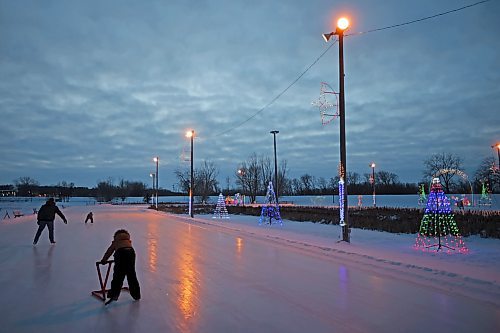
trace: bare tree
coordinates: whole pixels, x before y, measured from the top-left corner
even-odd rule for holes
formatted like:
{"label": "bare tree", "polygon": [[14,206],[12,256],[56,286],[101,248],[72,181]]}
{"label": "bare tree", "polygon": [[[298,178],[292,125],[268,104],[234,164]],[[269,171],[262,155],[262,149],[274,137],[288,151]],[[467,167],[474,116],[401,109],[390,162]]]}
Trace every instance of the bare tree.
{"label": "bare tree", "polygon": [[314,177],[308,174],[303,174],[305,175],[300,176],[300,182],[302,186],[302,190],[304,193],[305,194],[310,194],[314,188]]}
{"label": "bare tree", "polygon": [[270,158],[267,156],[261,156],[259,159],[259,164],[261,173],[260,178],[262,182],[262,188],[267,189],[267,187],[270,181],[273,182],[273,187],[275,187],[274,180],[274,166],[272,166]]}
{"label": "bare tree", "polygon": [[399,178],[396,174],[389,172],[381,170],[382,171],[378,171],[375,175],[376,183],[379,183],[385,185],[393,185],[398,183],[399,182]]}
{"label": "bare tree", "polygon": [[259,161],[256,154],[254,152],[248,159],[247,161],[242,163],[243,171],[244,169],[244,175],[243,180],[245,185],[245,189],[249,196],[252,203],[256,202],[256,197],[259,190],[259,186],[262,184],[260,168]]}
{"label": "bare tree", "polygon": [[496,191],[500,190],[500,171],[495,165],[495,159],[492,157],[486,157],[481,163],[475,173],[475,178],[476,182],[481,183],[487,183],[492,191]]}
{"label": "bare tree", "polygon": [[24,176],[14,180],[14,183],[17,189],[19,197],[20,196],[32,196],[35,189],[39,186],[39,182],[32,178],[27,176]]}
{"label": "bare tree", "polygon": [[[202,164],[193,171],[194,184],[193,193],[199,198],[201,202],[205,202],[212,193],[217,192],[218,188],[218,183],[217,179],[219,171],[213,162],[209,161],[203,161]],[[191,177],[190,169],[178,169],[173,172],[177,178],[179,187],[182,192],[189,193]]]}
{"label": "bare tree", "polygon": [[108,202],[112,201],[115,197],[117,192],[116,188],[113,184],[113,180],[110,176],[107,181],[102,181],[98,182],[96,190],[96,200],[99,202]]}
{"label": "bare tree", "polygon": [[439,173],[439,177],[445,191],[445,192],[450,193],[451,186],[458,185],[455,177],[456,173],[451,170],[461,170],[462,166],[461,160],[458,156],[451,154],[443,153],[439,153],[431,156],[431,157],[424,161],[424,167],[423,174],[428,182],[435,175]]}
{"label": "bare tree", "polygon": [[293,178],[291,182],[291,184],[292,190],[294,195],[302,194],[303,189],[302,188],[301,182],[296,178]]}
{"label": "bare tree", "polygon": [[347,173],[347,183],[350,185],[359,184],[360,180],[360,176],[357,172],[353,172],[349,171]]}
{"label": "bare tree", "polygon": [[287,179],[287,173],[289,172],[287,166],[287,160],[283,159],[280,163],[279,165],[278,174],[278,196],[281,196],[289,192],[287,188],[289,183]]}
{"label": "bare tree", "polygon": [[190,170],[186,169],[175,169],[174,173],[177,179],[180,192],[189,193],[190,183]]}
{"label": "bare tree", "polygon": [[195,175],[195,187],[194,185],[195,194],[200,197],[201,202],[206,202],[209,196],[213,193],[217,191],[218,182],[217,179],[219,172],[214,163],[210,161],[203,161],[202,165],[196,170]]}

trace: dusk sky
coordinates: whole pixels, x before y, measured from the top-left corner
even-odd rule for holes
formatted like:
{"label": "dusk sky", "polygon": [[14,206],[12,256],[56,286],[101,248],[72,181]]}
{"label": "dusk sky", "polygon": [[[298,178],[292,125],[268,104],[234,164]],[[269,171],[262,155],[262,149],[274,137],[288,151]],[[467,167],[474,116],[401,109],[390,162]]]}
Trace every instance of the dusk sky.
{"label": "dusk sky", "polygon": [[[436,153],[452,153],[462,158],[464,170],[471,178],[483,159],[498,156],[491,146],[500,140],[500,1],[493,0],[459,11],[420,22],[380,31],[356,34],[419,19],[472,4],[476,0],[356,0],[342,1],[304,0],[122,1],[14,1],[0,0],[0,129],[0,184],[12,184],[15,179],[26,176],[36,179],[41,185],[51,185],[64,181],[90,187],[110,177],[117,182],[121,179],[151,184],[150,172],[155,172],[154,156],[160,156],[159,186],[170,190],[177,181],[173,171],[190,166],[180,157],[191,148],[184,132],[195,129],[195,167],[204,160],[211,161],[220,169],[219,182],[224,189],[229,175],[233,186],[235,170],[253,153],[273,157],[273,137],[269,132],[277,129],[278,161],[287,160],[290,178],[306,174],[329,179],[336,175],[339,161],[339,121],[322,126],[318,108],[310,104],[319,98],[321,81],[327,82],[338,92],[338,44],[326,43],[320,35],[333,31],[338,17],[347,15],[351,24],[344,42],[346,110],[347,169],[362,175],[371,171],[368,165],[374,160],[378,169],[396,173],[402,182],[417,182],[422,179],[423,161]],[[289,86],[331,46],[329,50],[292,86],[273,103],[259,112]]]}

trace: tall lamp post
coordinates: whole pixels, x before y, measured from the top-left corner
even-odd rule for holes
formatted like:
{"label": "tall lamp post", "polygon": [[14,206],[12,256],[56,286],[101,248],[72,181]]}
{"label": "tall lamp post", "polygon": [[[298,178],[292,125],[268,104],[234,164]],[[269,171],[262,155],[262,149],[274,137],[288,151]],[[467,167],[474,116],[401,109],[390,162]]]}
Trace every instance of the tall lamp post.
{"label": "tall lamp post", "polygon": [[369,165],[372,169],[372,174],[370,180],[371,184],[372,182],[372,186],[373,192],[372,190],[373,202],[373,207],[376,207],[376,199],[375,182],[375,168],[376,164],[373,162]]}
{"label": "tall lamp post", "polygon": [[190,175],[190,182],[189,201],[189,214],[192,219],[194,217],[193,200],[194,177],[193,158],[194,138],[195,134],[194,130],[190,130],[186,132],[186,137],[190,138],[191,144],[191,153],[190,157],[191,162]]}
{"label": "tall lamp post", "polygon": [[159,157],[154,157],[153,160],[156,164],[156,171],[155,175],[156,181],[156,208],[158,211],[158,177],[159,179],[158,175]]}
{"label": "tall lamp post", "polygon": [[243,201],[242,199],[243,205],[244,208],[245,204],[245,170],[243,169],[238,169],[237,173],[241,176],[242,186],[242,192]]}
{"label": "tall lamp post", "polygon": [[349,27],[349,21],[345,18],[340,18],[337,22],[337,26],[334,32],[323,34],[323,38],[327,43],[331,38],[332,36],[337,35],[339,43],[339,97],[340,95],[339,104],[340,130],[340,170],[339,174],[341,181],[345,182],[345,186],[342,192],[342,198],[338,198],[342,201],[342,207],[344,207],[344,211],[342,231],[342,241],[350,242],[349,226],[348,219],[347,178],[346,177],[347,173],[346,164],[346,149],[345,126],[345,103],[344,80],[344,71],[343,48],[344,31]]}
{"label": "tall lamp post", "polygon": [[492,145],[491,148],[495,148],[497,149],[498,159],[498,170],[500,170],[500,143],[495,144],[497,145]]}
{"label": "tall lamp post", "polygon": [[275,187],[274,189],[276,197],[276,204],[278,204],[278,181],[277,162],[276,143],[276,134],[280,133],[279,132],[278,130],[274,130],[269,132],[272,134],[273,134],[274,140],[274,166],[275,170],[274,174],[275,182]]}
{"label": "tall lamp post", "polygon": [[154,202],[155,183],[155,173],[150,173],[150,177],[152,177],[152,191],[153,189],[152,198]]}

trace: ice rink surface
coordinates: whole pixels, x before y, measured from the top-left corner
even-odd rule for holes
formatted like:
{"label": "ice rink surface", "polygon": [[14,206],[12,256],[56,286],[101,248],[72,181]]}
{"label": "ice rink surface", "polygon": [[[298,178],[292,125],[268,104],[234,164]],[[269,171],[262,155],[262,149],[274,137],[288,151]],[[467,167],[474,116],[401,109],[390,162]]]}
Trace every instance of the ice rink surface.
{"label": "ice rink surface", "polygon": [[[287,223],[282,227],[258,226],[258,217],[234,216],[222,221],[204,215],[192,219],[149,210],[143,205],[119,206],[67,206],[63,211],[70,223],[66,225],[56,216],[55,229],[56,245],[49,245],[47,229],[43,233],[37,246],[31,245],[37,228],[35,214],[0,221],[0,281],[3,297],[0,307],[0,332],[8,333],[127,332],[415,332],[500,332],[500,311],[499,240],[467,238],[471,252],[469,256],[421,253],[411,250],[412,235],[393,235],[378,232],[352,231],[352,244],[338,243],[333,235],[338,234],[338,226],[315,225],[311,223]],[[111,242],[113,234],[120,227],[130,232],[137,255],[136,267],[142,293],[141,301],[135,301],[124,291],[118,301],[106,306],[90,293],[99,288],[95,262],[99,260]],[[91,209],[94,213],[95,224],[84,224],[84,218]],[[355,241],[366,238],[366,243]]]}

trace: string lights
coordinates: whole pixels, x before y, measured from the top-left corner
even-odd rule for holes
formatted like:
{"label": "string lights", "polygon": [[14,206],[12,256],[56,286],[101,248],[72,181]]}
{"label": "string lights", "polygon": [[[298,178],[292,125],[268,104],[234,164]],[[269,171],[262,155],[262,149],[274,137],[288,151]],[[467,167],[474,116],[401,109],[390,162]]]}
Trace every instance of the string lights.
{"label": "string lights", "polygon": [[438,178],[434,178],[431,187],[426,206],[414,247],[419,250],[426,251],[434,250],[439,251],[445,248],[447,253],[453,253],[456,251],[463,254],[468,253],[468,249],[465,244],[459,231],[451,209],[451,205],[443,190]]}
{"label": "string lights", "polygon": [[[276,199],[276,196],[273,187],[272,183],[270,180],[268,187],[266,195],[266,204],[262,205],[261,215],[259,221],[259,225],[262,225],[264,223],[270,225],[274,223],[278,223],[282,226],[283,222],[280,215],[280,209]],[[274,222],[273,221],[274,218]]]}

